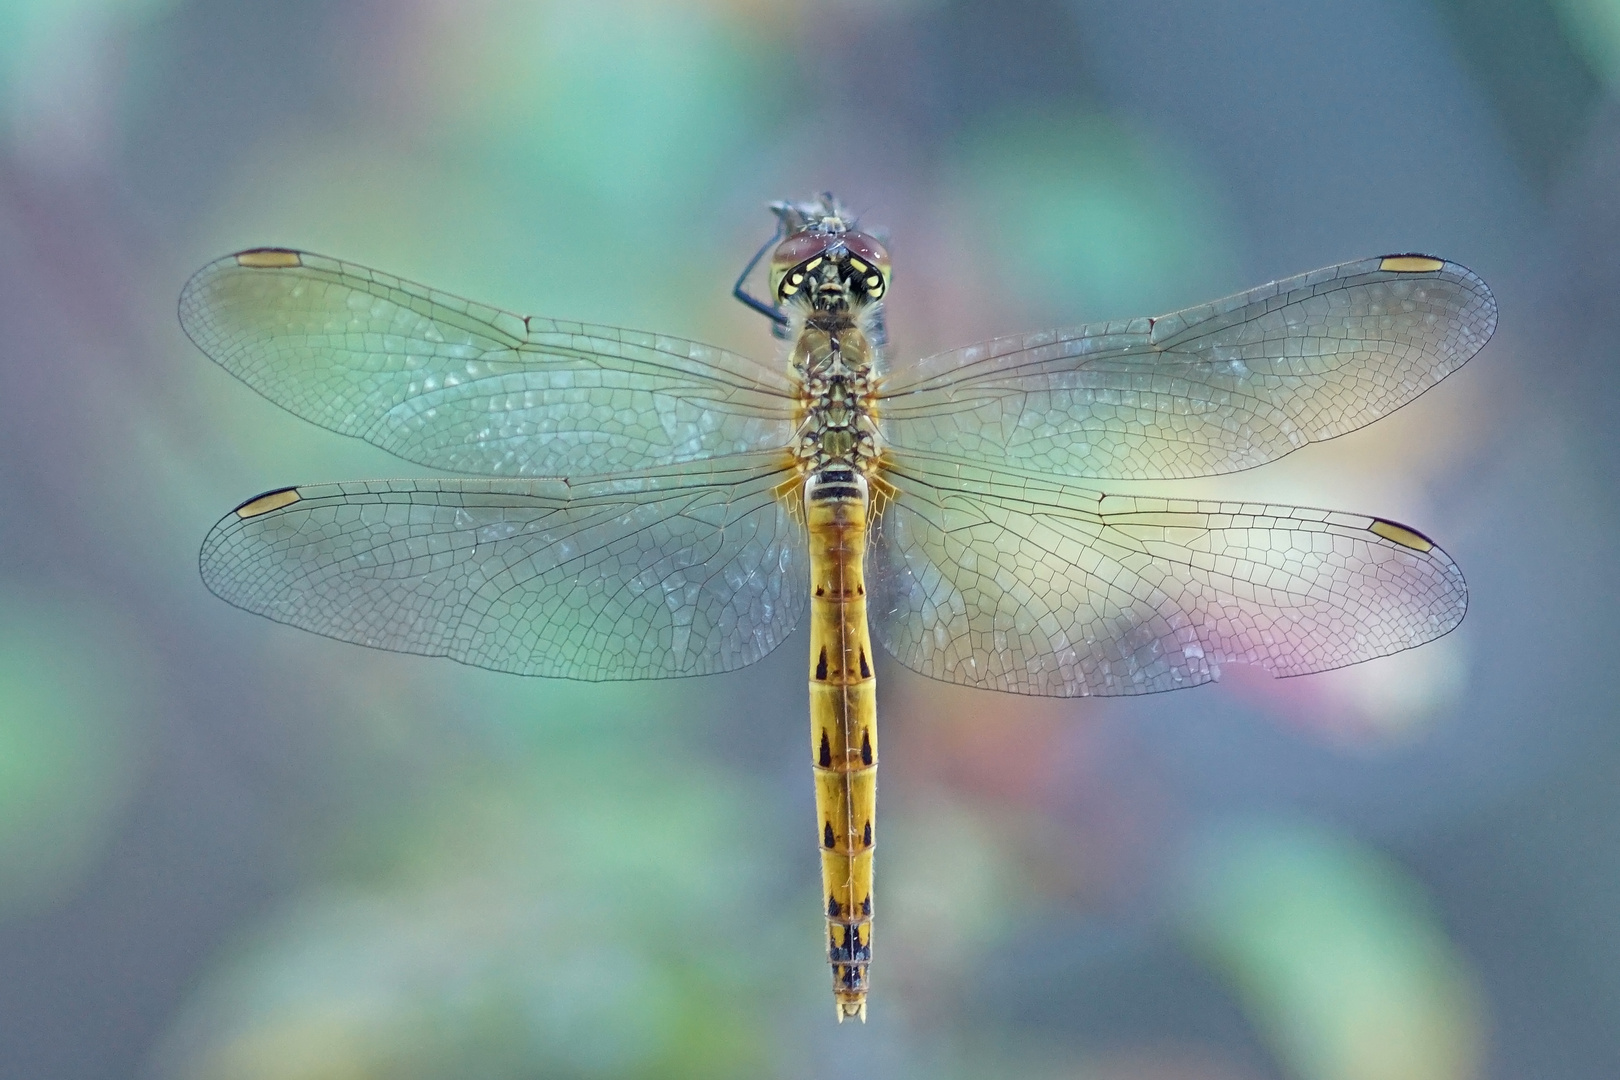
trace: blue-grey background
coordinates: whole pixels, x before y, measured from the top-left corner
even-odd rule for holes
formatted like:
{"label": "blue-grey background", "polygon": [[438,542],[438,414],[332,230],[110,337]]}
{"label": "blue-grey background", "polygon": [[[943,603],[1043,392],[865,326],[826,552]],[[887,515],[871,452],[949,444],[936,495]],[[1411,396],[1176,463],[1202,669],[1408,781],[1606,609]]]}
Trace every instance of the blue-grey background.
{"label": "blue-grey background", "polygon": [[[733,0],[6,0],[0,7],[0,1078],[972,1077],[1110,1080],[1571,1080],[1620,1076],[1620,772],[1614,550],[1620,262],[1620,8],[1613,0],[807,1]],[[725,296],[732,276],[772,227],[763,203],[829,188],[892,234],[896,360],[1002,332],[1163,311],[1355,256],[1421,250],[1465,262],[1493,285],[1502,310],[1497,338],[1464,370],[1389,421],[1244,475],[1178,486],[1393,516],[1439,538],[1469,575],[1473,606],[1461,630],[1426,648],[1343,672],[1278,683],[1234,669],[1219,686],[1120,703],[1032,700],[945,687],[881,664],[884,723],[879,927],[871,1024],[835,1027],[819,931],[801,637],[745,673],[664,684],[590,685],[520,679],[337,644],[240,613],[202,589],[194,554],[211,522],[248,495],[290,483],[422,472],[287,416],[212,365],[178,331],[174,301],[192,269],[242,246],[304,246],[523,312],[659,329],[769,356],[767,327]]]}

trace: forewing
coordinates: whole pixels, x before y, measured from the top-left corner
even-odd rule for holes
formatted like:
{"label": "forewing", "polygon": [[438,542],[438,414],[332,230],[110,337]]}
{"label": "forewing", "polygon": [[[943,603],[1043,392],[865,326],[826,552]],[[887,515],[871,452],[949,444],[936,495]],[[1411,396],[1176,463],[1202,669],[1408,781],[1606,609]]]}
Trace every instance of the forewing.
{"label": "forewing", "polygon": [[392,651],[451,657],[464,663],[520,674],[599,680],[686,676],[731,670],[763,658],[792,630],[804,608],[807,576],[803,528],[771,489],[785,478],[777,462],[728,459],[593,483],[534,480],[400,480],[317,485],[276,491],[247,502],[220,521],[206,538],[200,557],[202,576],[211,591],[239,607],[334,638]]}
{"label": "forewing", "polygon": [[186,332],[203,351],[270,400],[323,427],[367,440],[409,461],[451,471],[500,476],[594,476],[710,457],[780,448],[792,437],[793,391],[782,374],[724,350],[664,335],[509,314],[354,265],[303,252],[263,249],[221,258],[196,273],[181,292],[179,315]]}
{"label": "forewing", "polygon": [[905,666],[936,679],[1005,691],[1046,696],[1106,696],[1156,692],[1210,681],[1223,663],[1254,663],[1280,677],[1322,671],[1403,650],[1441,636],[1458,624],[1466,609],[1466,586],[1447,554],[1411,529],[1360,515],[1274,505],[1111,496],[1064,485],[940,461],[899,463],[888,475],[900,493],[883,506],[873,535],[872,622],[881,642]]}
{"label": "forewing", "polygon": [[1458,264],[1421,256],[1386,256],[1326,268],[1162,317],[1007,337],[933,356],[892,377],[881,395],[886,439],[893,447],[1068,477],[1135,479],[1194,477],[1242,470],[1366,425],[1415,398],[1471,358],[1495,331],[1495,301],[1482,280]]}

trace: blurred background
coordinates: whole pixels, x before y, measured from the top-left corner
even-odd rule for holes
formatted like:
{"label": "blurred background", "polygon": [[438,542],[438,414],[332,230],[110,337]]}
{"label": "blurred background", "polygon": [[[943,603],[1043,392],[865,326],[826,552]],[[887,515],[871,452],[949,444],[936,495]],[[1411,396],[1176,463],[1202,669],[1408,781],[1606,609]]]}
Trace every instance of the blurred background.
{"label": "blurred background", "polygon": [[[4,0],[0,24],[0,1076],[37,1078],[1084,1078],[1088,1080],[1568,1080],[1620,1076],[1620,720],[1614,698],[1620,308],[1620,5],[1611,0],[1114,0],[592,0]],[[1459,632],[1419,650],[1328,675],[1276,682],[1234,668],[1219,685],[1132,701],[1042,701],[946,687],[883,663],[883,815],[872,1023],[835,1027],[821,938],[801,635],[748,671],[673,683],[591,685],[510,677],[330,642],[228,608],[200,585],[195,551],[219,515],[268,487],[423,472],[286,415],[211,364],[178,330],[174,300],[194,268],[248,245],[308,247],[513,310],[666,331],[770,357],[767,325],[726,296],[734,274],[773,228],[764,203],[829,189],[891,234],[896,273],[889,318],[896,362],[999,333],[1169,310],[1355,256],[1422,250],[1464,262],[1494,287],[1501,330],[1471,365],[1388,421],[1255,472],[1177,487],[1382,514],[1436,535],[1469,575],[1473,607]]]}

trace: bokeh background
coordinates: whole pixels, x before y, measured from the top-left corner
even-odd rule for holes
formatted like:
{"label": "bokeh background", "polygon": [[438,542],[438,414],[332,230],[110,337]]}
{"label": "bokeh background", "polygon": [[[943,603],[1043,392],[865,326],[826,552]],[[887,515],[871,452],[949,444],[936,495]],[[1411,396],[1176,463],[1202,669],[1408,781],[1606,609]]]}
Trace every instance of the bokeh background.
{"label": "bokeh background", "polygon": [[[1569,1080],[1620,1076],[1620,781],[1615,536],[1620,394],[1620,5],[1613,0],[1024,0],[348,0],[5,0],[0,18],[0,1076],[25,1078],[1004,1078],[1114,1080]],[[1429,251],[1469,264],[1496,290],[1501,330],[1470,366],[1390,420],[1253,473],[1179,486],[1394,516],[1436,535],[1468,573],[1473,607],[1460,631],[1426,648],[1331,675],[1276,682],[1234,668],[1218,686],[1123,702],[1033,700],[946,687],[883,663],[884,757],[876,988],[870,1025],[835,1027],[820,934],[801,636],[744,673],[660,684],[594,685],[522,679],[333,643],[227,608],[199,584],[194,554],[210,523],[245,497],[282,484],[422,472],[284,414],[212,365],[178,331],[174,300],[192,269],[242,246],[305,246],[519,311],[657,329],[769,356],[767,326],[726,296],[733,275],[773,227],[764,203],[830,188],[891,234],[896,270],[890,321],[897,362],[997,333],[1169,310],[1328,263],[1392,251]]]}

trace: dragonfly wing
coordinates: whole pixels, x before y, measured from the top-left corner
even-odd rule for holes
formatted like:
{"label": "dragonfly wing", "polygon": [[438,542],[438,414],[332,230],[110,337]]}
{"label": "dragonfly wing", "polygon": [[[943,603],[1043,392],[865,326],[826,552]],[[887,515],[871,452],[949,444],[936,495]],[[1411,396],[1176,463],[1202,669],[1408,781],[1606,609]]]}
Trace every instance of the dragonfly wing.
{"label": "dragonfly wing", "polygon": [[441,656],[500,671],[595,681],[696,675],[735,669],[766,656],[794,627],[805,604],[807,565],[802,527],[772,488],[784,479],[779,460],[724,459],[595,482],[508,479],[379,481],[316,485],[273,492],[250,501],[222,519],[206,538],[200,557],[203,580],[214,593],[239,607],[327,636],[386,650]]}
{"label": "dragonfly wing", "polygon": [[902,664],[924,675],[955,683],[1046,696],[1126,695],[1173,689],[1215,679],[1221,663],[1254,663],[1281,677],[1321,671],[1404,650],[1444,634],[1460,622],[1466,607],[1466,583],[1449,557],[1420,534],[1390,522],[1358,515],[1275,505],[1113,496],[1034,478],[936,460],[898,462],[888,476],[900,492],[882,507],[874,533],[873,622],[882,643]]}
{"label": "dragonfly wing", "polygon": [[430,467],[484,475],[539,476],[598,475],[702,458],[781,448],[791,439],[795,392],[784,374],[724,350],[664,335],[509,314],[361,267],[303,252],[263,249],[221,258],[193,275],[181,294],[179,313],[184,330],[203,351],[270,400],[328,429],[365,439],[398,456]]}
{"label": "dragonfly wing", "polygon": [[1495,301],[1483,281],[1461,265],[1421,256],[1386,256],[1326,268],[1162,317],[1007,337],[931,357],[892,377],[882,393],[886,440],[893,447],[1063,476],[1126,479],[1179,478],[1240,471],[1366,425],[1413,399],[1470,359],[1495,331]]}

